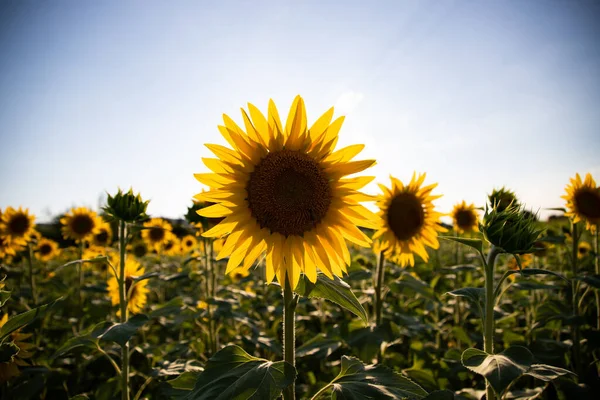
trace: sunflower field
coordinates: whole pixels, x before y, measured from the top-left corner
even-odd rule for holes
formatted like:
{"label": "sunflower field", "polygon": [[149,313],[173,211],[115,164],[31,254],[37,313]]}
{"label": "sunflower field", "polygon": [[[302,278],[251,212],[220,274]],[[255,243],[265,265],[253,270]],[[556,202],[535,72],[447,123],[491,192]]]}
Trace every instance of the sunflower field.
{"label": "sunflower field", "polygon": [[[218,130],[228,145],[206,144],[215,158],[203,158],[197,169],[198,191],[180,220],[168,220],[148,213],[143,193],[113,189],[100,210],[76,206],[50,223],[38,223],[24,203],[0,209],[0,398],[65,400],[216,399],[404,399],[411,400],[492,399],[597,399],[600,392],[600,271],[599,259],[600,189],[591,175],[575,175],[565,186],[564,199],[544,222],[507,187],[497,187],[478,205],[457,199],[451,214],[436,209],[436,178],[415,172],[410,179],[379,181],[379,194],[361,191],[375,178],[368,173],[376,161],[358,158],[364,145],[337,146],[344,117],[334,117],[333,107],[309,124],[303,99],[298,95],[283,120],[272,100],[264,111],[250,103],[237,123],[226,114]],[[442,216],[452,217],[452,225],[441,222]]]}

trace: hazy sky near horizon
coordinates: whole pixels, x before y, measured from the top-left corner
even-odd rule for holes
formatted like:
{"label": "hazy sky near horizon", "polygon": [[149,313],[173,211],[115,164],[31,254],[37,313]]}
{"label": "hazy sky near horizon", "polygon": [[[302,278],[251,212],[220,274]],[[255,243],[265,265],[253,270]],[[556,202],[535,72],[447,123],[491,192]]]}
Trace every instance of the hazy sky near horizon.
{"label": "hazy sky near horizon", "polygon": [[[437,207],[448,213],[453,204],[464,199],[482,206],[492,188],[507,185],[532,209],[561,206],[565,183],[577,172],[590,172],[600,179],[600,1],[366,1],[316,1],[142,1],[60,1],[2,1],[0,9],[0,207],[24,205],[45,221],[70,207],[84,205],[96,208],[103,192],[131,186],[151,201],[149,213],[169,217],[181,217],[201,187],[192,174],[207,171],[200,159],[211,155],[204,143],[225,143],[217,129],[223,112],[241,123],[239,108],[250,102],[264,110],[272,97],[284,116],[296,94],[304,96],[310,124],[333,104],[337,115],[346,115],[339,146],[364,142],[363,158],[375,158],[379,164],[364,174],[377,175],[377,182],[389,184],[389,173],[405,181],[416,171],[428,172],[427,182],[439,182]],[[378,193],[374,183],[366,191]]]}

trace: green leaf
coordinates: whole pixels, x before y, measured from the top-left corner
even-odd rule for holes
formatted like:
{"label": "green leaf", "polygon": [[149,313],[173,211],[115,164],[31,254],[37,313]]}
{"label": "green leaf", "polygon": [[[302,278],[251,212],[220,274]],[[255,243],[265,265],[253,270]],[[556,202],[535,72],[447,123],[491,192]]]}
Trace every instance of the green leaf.
{"label": "green leaf", "polygon": [[441,269],[446,273],[464,272],[477,270],[478,266],[473,264],[459,264],[461,265],[456,265],[444,267]]}
{"label": "green leaf", "polygon": [[76,348],[80,347],[84,347],[92,349],[96,349],[97,347],[98,339],[93,338],[89,336],[79,336],[68,339],[51,357],[51,360],[55,359],[67,353]]}
{"label": "green leaf", "polygon": [[423,399],[426,400],[462,400],[462,399],[466,400],[467,399],[462,396],[456,395],[452,391],[448,390],[437,390],[432,392]]}
{"label": "green leaf", "polygon": [[454,241],[468,246],[476,250],[481,254],[483,254],[483,240],[479,239],[470,238],[466,238],[447,236],[439,236],[440,239],[444,239]]}
{"label": "green leaf", "polygon": [[20,348],[13,342],[7,342],[0,344],[0,363],[10,362],[13,360],[13,356],[15,356],[20,350]]}
{"label": "green leaf", "polygon": [[352,291],[351,287],[346,283],[336,276],[333,281],[323,274],[319,273],[315,284],[309,281],[305,274],[303,275],[295,291],[300,295],[310,298],[320,298],[328,300],[346,309],[362,319],[366,326],[368,323],[368,317],[367,313]]}
{"label": "green leaf", "polygon": [[0,307],[3,307],[6,302],[11,296],[11,291],[1,290],[0,291]]}
{"label": "green leaf", "polygon": [[296,357],[301,358],[309,356],[313,359],[319,360],[327,357],[342,346],[342,341],[335,339],[327,339],[325,334],[321,333],[319,334],[296,349]]}
{"label": "green leaf", "polygon": [[546,236],[539,239],[538,240],[538,241],[543,242],[555,244],[564,244],[566,239],[566,237],[564,236]]}
{"label": "green leaf", "polygon": [[195,383],[201,372],[188,371],[181,374],[181,375],[174,379],[167,381],[167,383],[176,389],[190,391],[194,389]]}
{"label": "green leaf", "polygon": [[69,400],[89,400],[89,397],[87,395],[83,394],[79,394],[69,398]]}
{"label": "green leaf", "polygon": [[543,381],[548,382],[558,378],[569,374],[574,376],[577,375],[570,371],[565,369],[544,364],[533,364],[530,368],[525,374],[534,377]]}
{"label": "green leaf", "polygon": [[175,297],[166,303],[155,309],[150,312],[149,315],[150,318],[154,318],[161,317],[173,314],[178,314],[183,307],[184,303],[181,297]]}
{"label": "green leaf", "polygon": [[55,304],[63,298],[59,298],[59,299],[47,304],[9,318],[7,322],[0,328],[0,342],[3,342],[6,337],[13,332],[31,323],[37,319],[43,317],[46,313],[50,311]]}
{"label": "green leaf", "polygon": [[406,289],[412,290],[413,292],[417,293],[426,298],[435,302],[439,301],[438,300],[433,289],[426,283],[418,279],[407,273],[403,273],[398,280],[389,284],[391,290],[396,293],[402,293]]}
{"label": "green leaf", "polygon": [[275,400],[280,396],[282,391],[295,380],[296,370],[291,364],[282,361],[273,362],[251,356],[238,346],[232,345],[220,350],[209,360],[204,370],[198,377],[193,391],[185,398],[189,400],[245,400],[249,399],[256,400]]}
{"label": "green leaf", "polygon": [[578,276],[573,279],[575,279],[583,282],[592,287],[596,289],[600,289],[600,275],[588,275],[586,276]]}
{"label": "green leaf", "polygon": [[158,277],[160,274],[157,272],[149,272],[133,279],[133,281],[137,283],[137,282],[141,281],[155,277]]}
{"label": "green leaf", "polygon": [[127,322],[115,324],[109,327],[105,332],[98,336],[98,338],[115,342],[123,347],[137,331],[142,326],[149,320],[148,316],[142,314],[138,314],[129,319]]}
{"label": "green leaf", "polygon": [[356,400],[379,399],[403,399],[407,400],[422,399],[427,396],[427,392],[417,384],[402,375],[395,372],[385,367],[376,365],[365,365],[358,359],[345,356],[342,356],[341,363],[341,370],[337,377],[329,384],[333,387],[332,399]]}
{"label": "green leaf", "polygon": [[460,297],[465,298],[478,307],[480,315],[484,316],[484,312],[485,290],[482,288],[477,288],[467,287],[448,292],[446,294],[456,297]]}

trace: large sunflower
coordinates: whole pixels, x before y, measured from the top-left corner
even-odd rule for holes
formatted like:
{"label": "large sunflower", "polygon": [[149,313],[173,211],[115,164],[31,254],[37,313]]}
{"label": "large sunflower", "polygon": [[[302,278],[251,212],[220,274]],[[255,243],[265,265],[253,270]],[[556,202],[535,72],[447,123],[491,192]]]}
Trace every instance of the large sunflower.
{"label": "large sunflower", "polygon": [[12,207],[7,207],[1,215],[0,218],[0,233],[8,243],[16,245],[26,245],[34,232],[35,222],[35,215],[30,215],[28,209],[22,209],[22,207],[15,209]]}
{"label": "large sunflower", "polygon": [[98,226],[96,231],[93,236],[93,240],[92,241],[94,245],[99,246],[109,246],[112,240],[113,235],[111,225],[107,222],[99,218],[98,219]]}
{"label": "large sunflower", "polygon": [[206,237],[219,237],[229,234],[216,259],[229,257],[226,274],[241,266],[247,271],[261,255],[266,253],[266,278],[269,283],[276,277],[282,286],[287,276],[292,288],[296,287],[302,271],[313,283],[317,276],[317,265],[328,277],[341,276],[350,262],[350,256],[345,239],[367,247],[371,241],[357,226],[375,228],[377,217],[359,203],[373,199],[357,191],[374,179],[370,177],[343,178],[374,165],[375,160],[350,161],[363,149],[364,145],[353,145],[333,152],[344,117],[332,121],[333,108],[329,109],[308,129],[304,100],[298,95],[292,104],[285,126],[281,122],[275,104],[270,100],[267,118],[254,105],[248,104],[249,115],[242,109],[245,132],[228,115],[223,115],[224,125],[218,128],[232,148],[211,144],[205,145],[219,158],[204,158],[204,163],[214,173],[196,174],[196,178],[212,190],[195,195],[196,200],[216,203],[199,211],[200,216],[225,219],[202,236]]}
{"label": "large sunflower", "polygon": [[[141,312],[146,303],[149,290],[147,287],[147,280],[142,280],[138,282],[134,282],[135,278],[139,277],[145,273],[145,269],[136,261],[132,258],[127,258],[125,264],[125,285],[127,294],[127,300],[128,310],[134,314]],[[119,296],[119,288],[117,280],[114,274],[112,274],[108,281],[108,290],[113,305],[118,305],[120,301]]]}
{"label": "large sunflower", "polygon": [[406,186],[398,179],[391,177],[392,185],[391,190],[383,185],[379,185],[383,193],[379,198],[377,203],[380,210],[381,224],[372,239],[380,242],[378,247],[387,258],[403,266],[414,265],[414,253],[418,254],[427,263],[428,256],[425,246],[437,249],[439,245],[436,233],[447,231],[438,222],[441,214],[434,210],[433,200],[438,199],[441,195],[432,196],[431,192],[438,184],[433,184],[422,187],[426,175],[421,173],[418,177],[414,173],[411,180]]}
{"label": "large sunflower", "polygon": [[41,238],[38,242],[36,248],[37,257],[41,261],[46,262],[54,258],[60,254],[59,248],[58,244],[54,241],[45,238]]}
{"label": "large sunflower", "polygon": [[575,177],[570,179],[570,183],[565,189],[567,194],[561,197],[567,201],[567,212],[564,214],[572,219],[575,224],[581,220],[586,221],[586,229],[591,230],[600,224],[600,187],[597,186],[595,181],[590,173],[586,174],[585,180],[582,180],[578,172]]}
{"label": "large sunflower", "polygon": [[456,231],[460,233],[465,232],[478,232],[478,215],[474,204],[467,205],[467,203],[463,200],[462,202],[455,205],[452,212],[453,224]]}
{"label": "large sunflower", "polygon": [[84,207],[80,207],[78,208],[73,208],[65,214],[65,216],[59,220],[63,226],[62,231],[64,237],[79,242],[91,240],[97,231],[99,224],[99,219],[96,212]]}
{"label": "large sunflower", "polygon": [[144,228],[147,228],[142,231],[142,237],[146,242],[150,248],[152,248],[158,252],[161,248],[167,241],[172,230],[171,224],[164,220],[160,218],[154,218],[144,223]]}
{"label": "large sunflower", "polygon": [[[18,348],[18,352],[12,356],[10,361],[6,362],[0,362],[0,384],[6,382],[14,377],[18,376],[20,374],[19,367],[26,366],[30,365],[25,361],[33,356],[32,349],[35,348],[35,345],[26,341],[33,335],[29,334],[20,333],[20,329],[10,334],[10,339]],[[0,318],[0,329],[8,320],[8,314],[4,314],[2,318]]]}

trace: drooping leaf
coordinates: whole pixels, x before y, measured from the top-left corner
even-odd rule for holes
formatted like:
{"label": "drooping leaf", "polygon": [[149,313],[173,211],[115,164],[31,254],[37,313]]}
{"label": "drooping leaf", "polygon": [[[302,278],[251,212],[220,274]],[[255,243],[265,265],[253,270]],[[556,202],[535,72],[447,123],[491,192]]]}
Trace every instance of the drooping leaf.
{"label": "drooping leaf", "polygon": [[454,241],[468,246],[476,250],[481,254],[483,254],[483,240],[479,239],[470,238],[466,238],[447,236],[441,236],[438,238]]}
{"label": "drooping leaf", "polygon": [[323,274],[319,272],[316,283],[311,283],[304,274],[295,290],[299,295],[311,298],[321,298],[332,302],[346,309],[362,319],[365,325],[368,324],[368,317],[367,313],[352,291],[351,287],[337,276],[332,280],[327,277]]}
{"label": "drooping leaf", "polygon": [[0,289],[0,307],[3,307],[6,302],[11,296],[11,291],[7,291],[2,289]]}
{"label": "drooping leaf", "polygon": [[484,316],[484,311],[485,293],[485,289],[481,288],[476,288],[468,287],[451,291],[446,293],[448,295],[465,298],[470,302],[478,307],[481,316]]}
{"label": "drooping leaf", "polygon": [[288,386],[294,381],[296,374],[295,368],[290,364],[282,361],[273,362],[251,356],[238,346],[232,345],[224,348],[217,352],[208,362],[203,372],[198,376],[193,391],[185,399],[193,400],[276,400],[281,394],[282,390]]}
{"label": "drooping leaf", "polygon": [[317,360],[326,358],[327,357],[342,346],[341,340],[335,339],[328,339],[324,333],[319,334],[296,349],[296,358],[310,357]]}
{"label": "drooping leaf", "polygon": [[142,281],[148,279],[155,277],[159,277],[157,276],[161,275],[157,272],[150,272],[134,278],[133,281],[136,282]]}
{"label": "drooping leaf", "polygon": [[422,399],[427,396],[427,392],[417,384],[402,375],[382,366],[372,365],[365,365],[358,359],[345,356],[342,356],[340,373],[330,384],[332,388],[332,399],[356,400],[379,399],[400,399],[413,400]]}
{"label": "drooping leaf", "polygon": [[575,279],[581,281],[594,288],[595,289],[600,289],[600,275],[587,275],[585,276],[579,276],[575,277]]}
{"label": "drooping leaf", "polygon": [[47,304],[9,318],[7,322],[0,328],[0,343],[11,333],[31,323],[37,319],[43,317],[46,313],[50,311],[55,304],[63,298],[60,298],[50,303]]}
{"label": "drooping leaf", "polygon": [[103,333],[97,337],[104,340],[112,341],[122,346],[124,346],[137,331],[142,326],[149,321],[148,316],[141,314],[137,314],[124,323],[118,323],[111,326]]}
{"label": "drooping leaf", "polygon": [[415,292],[428,299],[437,302],[438,300],[434,291],[430,285],[418,279],[407,273],[404,273],[398,280],[390,283],[389,286],[392,292],[399,293],[407,289],[408,290]]}
{"label": "drooping leaf", "polygon": [[558,378],[562,376],[569,375],[575,375],[574,373],[568,370],[561,368],[544,364],[532,364],[529,370],[524,374],[532,376],[543,381],[548,382]]}
{"label": "drooping leaf", "polygon": [[84,347],[88,348],[93,349],[97,347],[98,339],[88,336],[78,336],[69,339],[52,355],[51,359],[55,359],[67,353],[76,348],[80,347]]}

